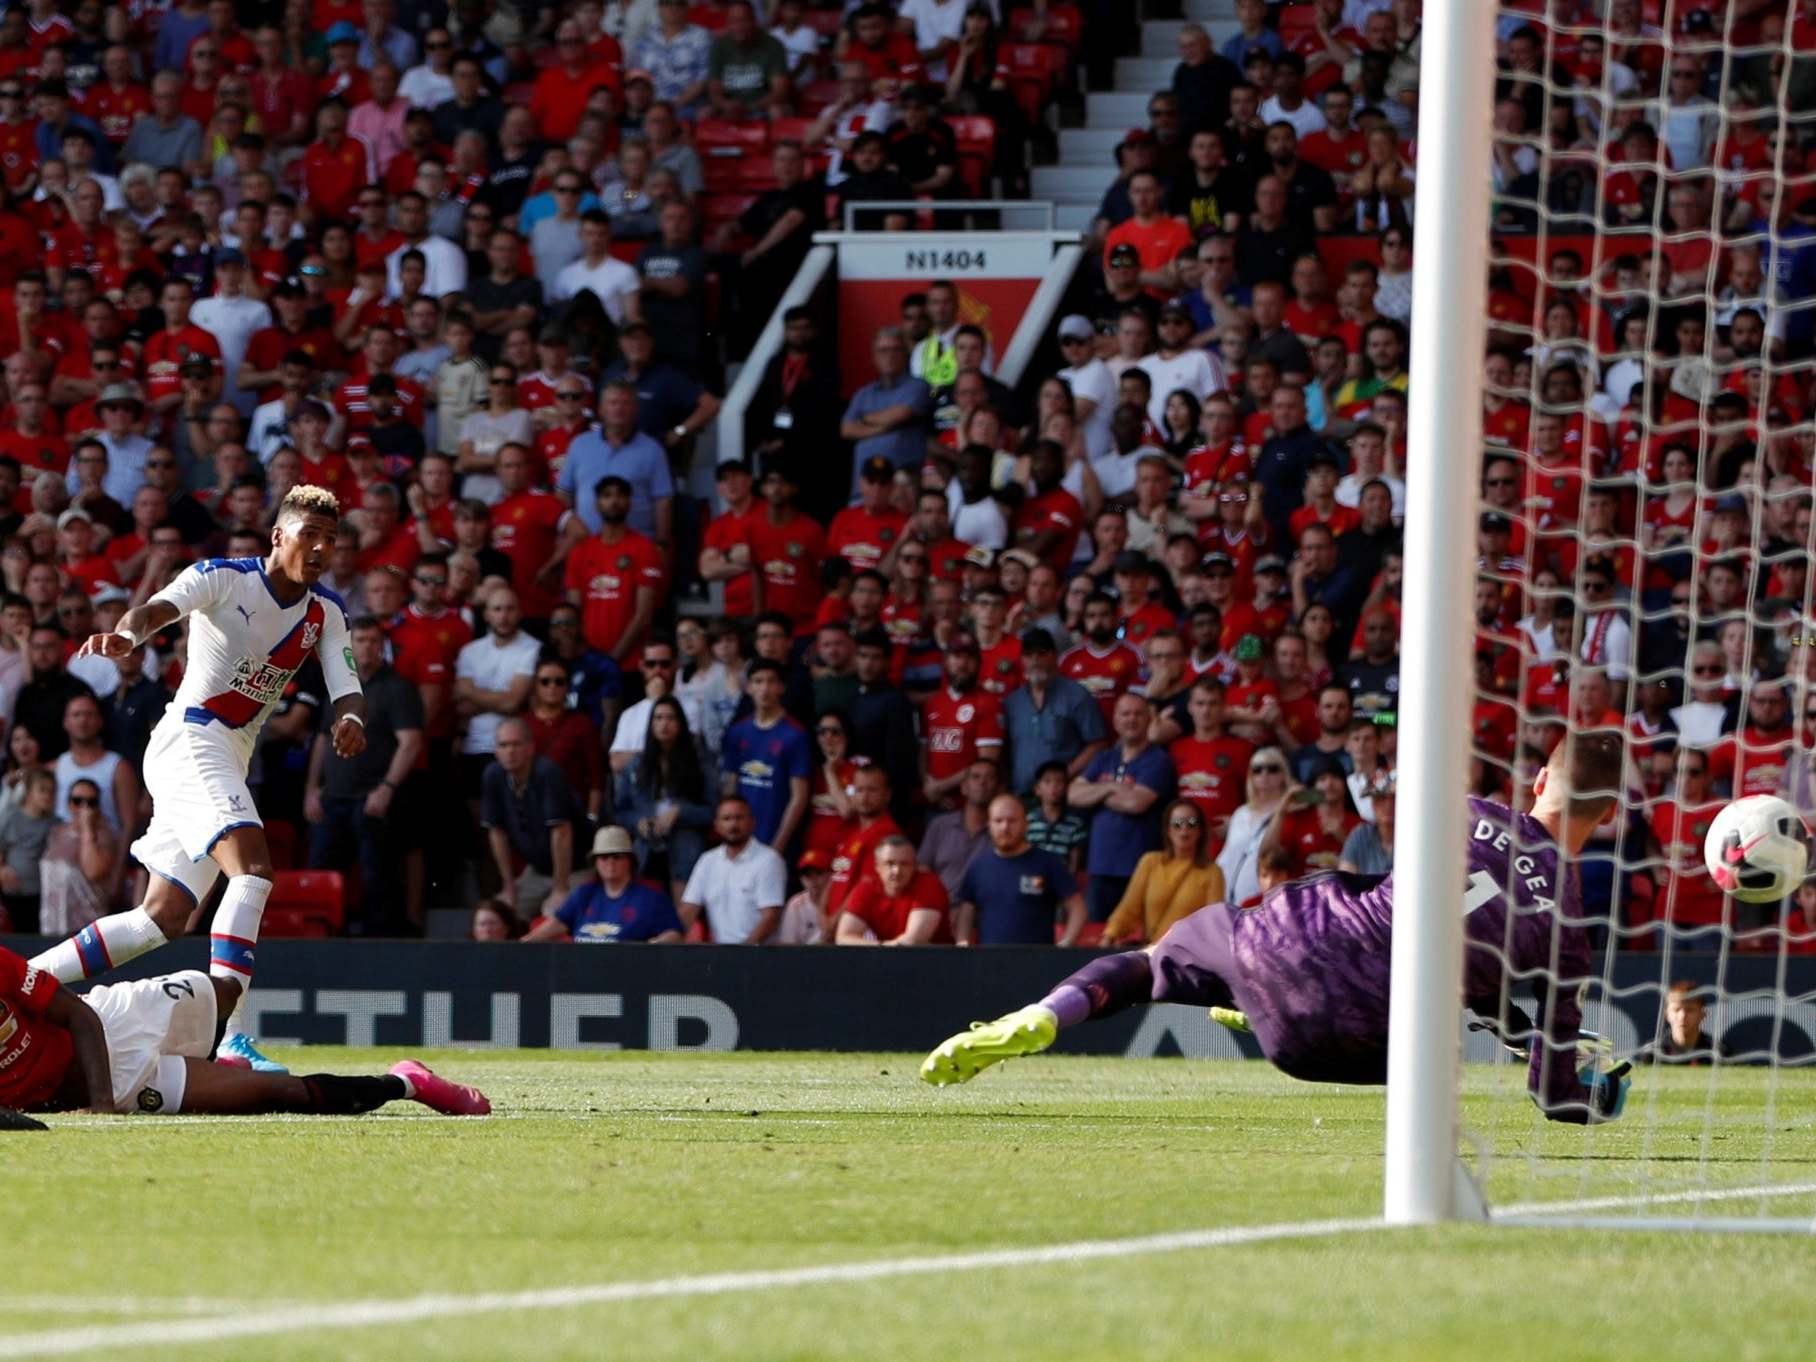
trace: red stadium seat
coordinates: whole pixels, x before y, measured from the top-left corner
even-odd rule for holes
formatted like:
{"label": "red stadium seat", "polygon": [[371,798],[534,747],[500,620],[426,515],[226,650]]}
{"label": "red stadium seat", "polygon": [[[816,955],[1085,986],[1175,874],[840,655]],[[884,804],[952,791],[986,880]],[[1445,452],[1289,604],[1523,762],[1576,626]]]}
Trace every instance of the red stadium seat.
{"label": "red stadium seat", "polygon": [[1001,46],[999,56],[1010,68],[1010,85],[1025,115],[1031,123],[1039,124],[1055,89],[1063,78],[1068,58],[1060,47],[1044,43],[1008,43]]}
{"label": "red stadium seat", "polygon": [[734,149],[718,149],[702,158],[704,188],[708,195],[739,191],[742,184],[745,157]]}
{"label": "red stadium seat", "polygon": [[1282,42],[1290,47],[1294,41],[1315,29],[1315,5],[1301,1],[1294,3],[1289,3],[1279,11],[1279,36]]}
{"label": "red stadium seat", "polygon": [[341,872],[320,870],[298,871],[278,870],[274,872],[273,887],[262,922],[261,933],[269,937],[325,937],[339,934],[345,925],[346,884]]}
{"label": "red stadium seat", "polygon": [[837,80],[822,80],[807,83],[801,87],[798,93],[797,105],[804,115],[815,115],[837,101],[841,93]]}
{"label": "red stadium seat", "polygon": [[703,158],[720,154],[741,155],[764,148],[770,139],[767,125],[761,122],[747,122],[703,117],[696,125],[694,139],[696,148]]}
{"label": "red stadium seat", "polygon": [[835,38],[843,25],[844,15],[838,8],[837,9],[811,10],[803,16],[804,22],[826,38]]}
{"label": "red stadium seat", "polygon": [[957,139],[960,162],[960,175],[975,198],[987,198],[994,161],[996,130],[994,120],[982,115],[953,116],[947,120]]}
{"label": "red stadium seat", "polygon": [[[769,144],[785,141],[794,141],[806,146],[806,135],[808,130],[816,120],[809,117],[785,117],[771,120]],[[811,153],[815,148],[808,147]]]}
{"label": "red stadium seat", "polygon": [[1019,8],[1010,12],[1003,30],[1016,41],[1034,41],[1057,45],[1066,49],[1071,54],[1076,54],[1082,43],[1084,23],[1082,14],[1075,4],[1061,3],[1049,6],[1045,27],[1038,37],[1031,38],[1039,18],[1031,8]]}

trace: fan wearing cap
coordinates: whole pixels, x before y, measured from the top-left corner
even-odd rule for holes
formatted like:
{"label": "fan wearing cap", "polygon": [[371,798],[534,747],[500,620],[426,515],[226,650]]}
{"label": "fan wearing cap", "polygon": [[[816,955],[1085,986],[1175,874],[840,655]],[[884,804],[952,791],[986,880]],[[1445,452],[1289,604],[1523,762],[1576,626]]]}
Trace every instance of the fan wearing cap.
{"label": "fan wearing cap", "polygon": [[115,574],[111,562],[94,548],[94,523],[88,512],[80,507],[72,507],[61,514],[57,521],[59,566],[64,575],[82,588],[85,594],[92,597],[107,583],[112,582]]}
{"label": "fan wearing cap", "polygon": [[816,945],[829,938],[830,921],[827,906],[827,894],[831,878],[830,859],[825,852],[809,849],[800,855],[794,866],[803,887],[784,904],[780,922],[771,940],[776,945]]}
{"label": "fan wearing cap", "polygon": [[665,943],[682,941],[682,925],[668,893],[634,878],[635,860],[631,834],[619,826],[601,827],[594,836],[591,856],[594,876],[573,891],[554,913],[538,920],[523,939],[530,942],[569,939],[578,944]]}
{"label": "fan wearing cap", "polygon": [[943,684],[924,702],[922,714],[923,750],[923,794],[931,807],[946,809],[958,807],[958,791],[968,768],[977,761],[1000,762],[1005,735],[1000,698],[978,687],[979,655],[977,640],[961,630],[952,634],[944,643],[942,661]]}
{"label": "fan wearing cap", "polygon": [[1266,645],[1260,636],[1250,633],[1239,639],[1233,651],[1237,667],[1237,678],[1225,689],[1226,717],[1236,735],[1251,743],[1272,744],[1275,740],[1275,729],[1282,719],[1278,686],[1265,672]]}
{"label": "fan wearing cap", "polygon": [[833,518],[827,536],[827,552],[841,555],[857,570],[876,567],[902,536],[907,526],[907,516],[891,503],[896,471],[889,459],[874,455],[859,466],[859,502],[842,510]]}

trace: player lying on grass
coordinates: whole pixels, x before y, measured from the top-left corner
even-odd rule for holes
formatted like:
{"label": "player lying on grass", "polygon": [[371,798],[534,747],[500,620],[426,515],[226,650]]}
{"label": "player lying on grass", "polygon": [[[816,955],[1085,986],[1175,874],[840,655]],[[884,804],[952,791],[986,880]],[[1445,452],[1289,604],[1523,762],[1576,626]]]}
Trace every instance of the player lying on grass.
{"label": "player lying on grass", "polygon": [[[300,486],[287,493],[277,509],[269,553],[264,559],[206,559],[187,568],[143,605],[125,612],[112,633],[93,635],[77,653],[127,658],[151,637],[184,617],[189,620],[186,670],[179,691],[153,731],[142,766],[153,804],[152,822],[130,851],[152,875],[145,902],[126,912],[108,915],[35,958],[33,964],[65,984],[94,977],[180,936],[222,872],[228,882],[211,924],[210,974],[249,988],[262,915],[273,886],[272,855],[245,777],[263,725],[310,654],[318,656],[333,707],[331,738],[337,756],[356,757],[365,747],[363,701],[342,600],[318,584],[338,535],[339,507],[334,497],[320,487]],[[222,1058],[278,1071],[224,1015],[228,1022]]]}
{"label": "player lying on grass", "polygon": [[[1219,1019],[1252,1030],[1265,1056],[1288,1075],[1312,1081],[1375,1083],[1385,1082],[1394,879],[1331,872],[1293,881],[1273,891],[1252,911],[1214,903],[1180,921],[1149,948],[1099,957],[1064,981],[1039,1002],[945,1040],[923,1062],[922,1077],[935,1086],[966,1081],[993,1063],[1049,1048],[1059,1029],[1150,1001],[1208,1006]],[[1622,780],[1620,740],[1615,734],[1590,734],[1561,743],[1535,781],[1535,805],[1529,815],[1481,798],[1469,800],[1468,881],[1461,896],[1467,942],[1463,1002],[1529,1048],[1529,1091],[1553,1120],[1581,1124],[1618,1117],[1628,1088],[1623,1072],[1576,1071],[1581,985],[1591,974],[1591,947],[1581,915],[1578,877],[1567,868],[1614,801]],[[1530,982],[1541,1019],[1536,1028],[1504,1000],[1513,979]]]}
{"label": "player lying on grass", "polygon": [[0,1104],[22,1111],[88,1110],[96,1113],[217,1114],[299,1113],[346,1116],[368,1112],[395,1100],[413,1100],[448,1115],[486,1115],[491,1105],[479,1091],[443,1079],[413,1059],[399,1063],[385,1076],[293,1075],[215,1064],[208,1059],[216,1044],[220,1022],[240,999],[239,982],[194,971],[97,987],[80,997],[63,988],[54,977],[0,946]]}

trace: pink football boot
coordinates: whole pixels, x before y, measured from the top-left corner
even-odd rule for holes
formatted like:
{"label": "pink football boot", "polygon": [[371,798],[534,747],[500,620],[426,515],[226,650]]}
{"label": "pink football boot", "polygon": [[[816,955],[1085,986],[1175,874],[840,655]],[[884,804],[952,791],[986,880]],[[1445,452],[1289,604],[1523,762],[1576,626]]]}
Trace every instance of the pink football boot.
{"label": "pink football boot", "polygon": [[491,1112],[491,1104],[484,1094],[472,1087],[455,1083],[437,1075],[417,1060],[409,1059],[394,1065],[389,1074],[405,1079],[412,1089],[412,1099],[442,1114],[461,1116],[484,1116]]}

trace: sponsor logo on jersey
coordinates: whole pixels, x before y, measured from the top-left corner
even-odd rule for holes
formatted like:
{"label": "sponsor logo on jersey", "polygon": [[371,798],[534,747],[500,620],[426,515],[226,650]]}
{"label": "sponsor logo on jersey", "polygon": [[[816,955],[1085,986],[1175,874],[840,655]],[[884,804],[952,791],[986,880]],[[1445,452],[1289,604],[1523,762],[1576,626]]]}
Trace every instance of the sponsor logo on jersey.
{"label": "sponsor logo on jersey", "polygon": [[739,769],[741,777],[755,784],[768,785],[774,777],[774,768],[768,763],[755,758],[742,763]]}
{"label": "sponsor logo on jersey", "polygon": [[314,649],[321,636],[321,627],[312,621],[304,622],[302,634],[302,648],[305,653]]}
{"label": "sponsor logo on jersey", "polygon": [[1046,891],[1046,876],[1039,874],[1027,874],[1018,877],[1018,892],[1025,895],[1040,895]]}
{"label": "sponsor logo on jersey", "polygon": [[928,735],[928,744],[931,751],[943,753],[955,753],[961,751],[964,745],[964,735],[962,730],[949,728],[934,728]]}
{"label": "sponsor logo on jersey", "polygon": [[960,723],[970,723],[976,715],[975,707],[970,704],[963,704],[956,710],[956,717]]}
{"label": "sponsor logo on jersey", "polygon": [[8,1006],[0,1002],[0,1047],[8,1044],[16,1033],[18,1028],[18,1023]]}
{"label": "sponsor logo on jersey", "polygon": [[1217,777],[1208,772],[1200,771],[1179,774],[1177,783],[1182,790],[1206,790],[1214,788],[1220,783]]}

